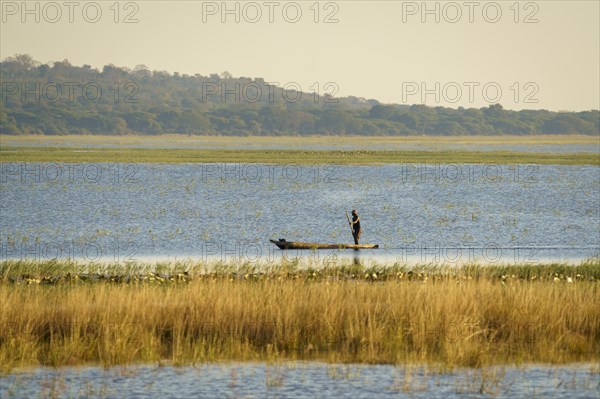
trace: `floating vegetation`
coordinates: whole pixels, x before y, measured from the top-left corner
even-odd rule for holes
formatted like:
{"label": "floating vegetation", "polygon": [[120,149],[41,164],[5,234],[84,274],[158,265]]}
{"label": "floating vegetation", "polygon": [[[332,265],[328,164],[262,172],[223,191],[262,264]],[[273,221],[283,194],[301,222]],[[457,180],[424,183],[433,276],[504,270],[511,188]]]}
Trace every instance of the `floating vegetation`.
{"label": "floating vegetation", "polygon": [[298,262],[283,260],[279,263],[268,263],[248,262],[239,264],[218,262],[170,262],[152,264],[148,263],[81,264],[76,262],[53,260],[41,262],[35,261],[5,261],[0,263],[0,283],[21,284],[40,284],[45,285],[95,283],[161,283],[168,284],[210,279],[227,280],[269,280],[342,281],[346,280],[357,281],[363,280],[372,281],[449,281],[488,280],[502,283],[513,282],[600,282],[600,260],[591,259],[579,264],[550,263],[546,264],[506,264],[490,265],[468,264],[457,266],[426,264],[408,266],[396,263],[391,265],[381,264],[365,265],[348,260],[337,262],[332,265],[299,267]]}

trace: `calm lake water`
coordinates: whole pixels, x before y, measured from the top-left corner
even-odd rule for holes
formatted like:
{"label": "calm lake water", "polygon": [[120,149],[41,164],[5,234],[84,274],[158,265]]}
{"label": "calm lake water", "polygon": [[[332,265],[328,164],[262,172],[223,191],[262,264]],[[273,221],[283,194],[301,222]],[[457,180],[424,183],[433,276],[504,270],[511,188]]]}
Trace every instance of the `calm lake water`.
{"label": "calm lake water", "polygon": [[[105,261],[208,260],[259,262],[277,262],[281,257],[325,264],[338,262],[345,258],[371,262],[441,263],[454,264],[475,261],[486,263],[564,260],[575,262],[600,255],[600,166],[580,166],[471,164],[399,164],[375,166],[233,164],[202,164],[2,163],[0,186],[0,234],[2,259],[75,259],[85,262]],[[361,242],[380,244],[381,249],[357,251],[280,251],[268,239],[279,239],[347,244],[352,239],[345,212],[354,208],[359,211],[364,230]]]}
{"label": "calm lake water", "polygon": [[497,367],[482,369],[462,369],[439,373],[416,366],[356,365],[327,364],[315,362],[295,362],[280,364],[246,363],[205,364],[196,366],[179,367],[133,366],[104,369],[96,367],[68,368],[43,368],[7,375],[0,379],[0,398],[68,397],[73,398],[97,397],[118,398],[320,398],[328,397],[345,398],[446,398],[450,397],[503,398],[528,397],[559,398],[592,398],[600,396],[600,376],[597,370],[598,365],[576,365],[563,366],[531,365],[519,367]]}

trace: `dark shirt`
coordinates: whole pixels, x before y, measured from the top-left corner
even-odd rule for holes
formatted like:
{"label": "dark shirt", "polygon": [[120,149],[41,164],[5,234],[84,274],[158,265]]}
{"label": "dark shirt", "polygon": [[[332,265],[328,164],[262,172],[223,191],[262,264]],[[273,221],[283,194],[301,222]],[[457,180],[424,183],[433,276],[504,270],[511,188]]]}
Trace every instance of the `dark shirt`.
{"label": "dark shirt", "polygon": [[356,231],[360,231],[361,227],[360,226],[360,220],[358,216],[359,215],[353,215],[352,219],[353,225],[353,229]]}

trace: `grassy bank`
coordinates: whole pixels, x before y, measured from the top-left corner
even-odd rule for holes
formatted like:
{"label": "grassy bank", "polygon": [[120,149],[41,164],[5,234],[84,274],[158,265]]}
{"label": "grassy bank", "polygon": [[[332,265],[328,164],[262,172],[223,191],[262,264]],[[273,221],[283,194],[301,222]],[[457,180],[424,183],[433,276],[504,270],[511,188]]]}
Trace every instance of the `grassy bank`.
{"label": "grassy bank", "polygon": [[[0,364],[4,370],[29,365],[59,365],[93,363],[105,365],[169,360],[175,363],[226,360],[318,359],[339,362],[388,363],[414,363],[439,362],[448,366],[479,366],[508,362],[545,362],[596,361],[600,358],[600,262],[590,261],[578,266],[563,265],[466,267],[441,269],[429,266],[409,268],[398,265],[386,268],[368,268],[351,264],[334,268],[297,270],[294,265],[265,269],[219,265],[193,267],[181,265],[127,269],[120,274],[132,276],[149,275],[147,279],[110,279],[117,274],[116,266],[101,270],[85,270],[86,276],[108,274],[108,277],[81,279],[84,271],[72,264],[38,264],[27,262],[2,262],[0,269]],[[60,283],[43,282],[43,277],[64,276]]]}
{"label": "grassy bank", "polygon": [[300,146],[334,146],[345,145],[365,147],[372,146],[387,146],[393,149],[400,149],[406,144],[415,144],[429,148],[439,148],[445,145],[470,144],[491,146],[502,145],[564,145],[568,144],[591,145],[598,145],[598,137],[585,135],[492,136],[317,136],[253,136],[249,137],[229,136],[194,136],[168,134],[166,135],[130,135],[126,136],[80,135],[59,136],[49,135],[24,135],[20,136],[0,135],[1,146],[18,147],[37,146],[60,147],[107,147],[156,148],[179,147],[183,148],[245,146],[251,147],[256,146],[263,148],[273,146],[280,148],[292,148]]}
{"label": "grassy bank", "polygon": [[120,149],[106,148],[12,147],[1,147],[0,152],[0,162],[66,162],[70,163],[91,162],[158,163],[263,163],[326,164],[355,165],[397,163],[486,163],[509,164],[546,164],[569,165],[600,165],[600,157],[593,153],[555,153],[499,151],[454,151],[450,150],[434,151],[395,151],[373,150],[281,150],[271,149],[265,150],[243,149],[238,150],[220,149],[181,149],[135,148]]}

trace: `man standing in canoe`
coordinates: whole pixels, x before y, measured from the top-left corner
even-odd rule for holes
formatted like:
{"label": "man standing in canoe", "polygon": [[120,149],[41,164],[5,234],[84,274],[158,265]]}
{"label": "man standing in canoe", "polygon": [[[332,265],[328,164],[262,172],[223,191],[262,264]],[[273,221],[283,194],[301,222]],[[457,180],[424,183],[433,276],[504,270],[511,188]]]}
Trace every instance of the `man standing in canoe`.
{"label": "man standing in canoe", "polygon": [[350,224],[352,228],[354,240],[355,244],[358,245],[359,243],[359,239],[361,234],[361,230],[360,219],[358,215],[356,210],[352,210],[352,220]]}

